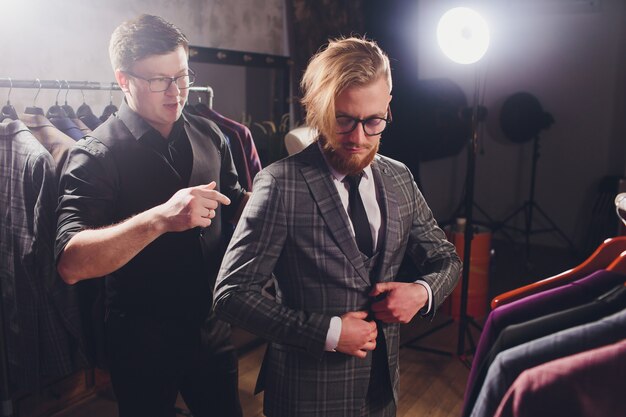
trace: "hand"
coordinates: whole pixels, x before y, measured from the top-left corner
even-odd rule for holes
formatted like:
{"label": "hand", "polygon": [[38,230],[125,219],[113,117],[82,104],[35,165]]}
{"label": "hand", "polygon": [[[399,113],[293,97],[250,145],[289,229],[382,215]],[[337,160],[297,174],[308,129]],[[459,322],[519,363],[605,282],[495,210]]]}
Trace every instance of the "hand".
{"label": "hand", "polygon": [[428,292],[422,284],[394,282],[377,283],[369,296],[375,297],[385,293],[385,296],[383,299],[372,304],[371,309],[377,319],[387,323],[408,323],[428,301]]}
{"label": "hand", "polygon": [[182,189],[178,191],[166,202],[155,208],[166,232],[178,232],[187,230],[197,226],[202,227],[208,227],[211,223],[216,214],[216,209],[220,203],[226,205],[230,205],[230,199],[214,189],[217,183],[213,181],[208,184]]}
{"label": "hand", "polygon": [[375,349],[376,345],[377,330],[375,322],[365,320],[369,314],[363,310],[356,312],[350,312],[341,316],[342,324],[341,333],[336,350],[343,353],[361,358],[366,358],[367,352]]}

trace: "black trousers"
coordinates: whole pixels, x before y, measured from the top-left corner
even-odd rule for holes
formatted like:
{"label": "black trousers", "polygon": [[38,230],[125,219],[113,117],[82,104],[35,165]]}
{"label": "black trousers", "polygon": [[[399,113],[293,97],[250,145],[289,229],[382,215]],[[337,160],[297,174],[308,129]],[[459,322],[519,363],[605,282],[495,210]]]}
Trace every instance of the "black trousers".
{"label": "black trousers", "polygon": [[112,385],[118,402],[119,417],[175,417],[175,401],[179,391],[194,417],[241,417],[242,413],[238,393],[238,364],[234,348],[215,355],[202,341],[202,324],[194,321],[175,319],[163,319],[121,312],[109,312],[106,322],[106,335]]}

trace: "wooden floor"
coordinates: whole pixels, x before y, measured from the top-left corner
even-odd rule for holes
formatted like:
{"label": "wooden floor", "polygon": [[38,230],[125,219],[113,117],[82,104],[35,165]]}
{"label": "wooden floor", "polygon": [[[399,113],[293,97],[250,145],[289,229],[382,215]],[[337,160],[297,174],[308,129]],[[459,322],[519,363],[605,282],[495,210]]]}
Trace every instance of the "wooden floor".
{"label": "wooden floor", "polygon": [[[457,357],[451,357],[415,350],[404,346],[401,350],[400,361],[400,385],[398,417],[426,416],[437,417],[456,417],[460,415],[462,398],[469,370]],[[265,345],[261,345],[240,357],[239,370],[240,397],[245,417],[262,417],[263,396],[253,394],[260,363],[264,353]],[[117,413],[114,397],[109,391],[103,391],[60,413],[54,414],[54,417],[116,417]],[[456,334],[458,327],[455,323],[422,340],[422,345],[433,348],[454,351],[456,346]],[[442,316],[431,323],[420,320],[403,328],[403,340],[409,340],[413,335],[418,334],[442,322],[446,318]],[[184,403],[179,399],[179,407],[184,409]]]}

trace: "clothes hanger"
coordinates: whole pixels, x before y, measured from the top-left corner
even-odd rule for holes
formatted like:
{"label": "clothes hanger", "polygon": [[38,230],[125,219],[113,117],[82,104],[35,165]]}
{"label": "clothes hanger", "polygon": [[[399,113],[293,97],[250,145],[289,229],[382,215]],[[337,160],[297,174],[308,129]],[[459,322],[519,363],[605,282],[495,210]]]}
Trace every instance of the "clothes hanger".
{"label": "clothes hanger", "polygon": [[24,113],[28,114],[44,116],[44,112],[42,108],[36,106],[36,101],[41,90],[42,86],[41,82],[37,77],[36,81],[38,84],[38,90],[34,98],[32,107],[26,107]]}
{"label": "clothes hanger", "polygon": [[624,251],[605,268],[606,270],[623,274],[626,274],[626,251]]}
{"label": "clothes hanger", "polygon": [[584,277],[601,269],[606,269],[613,262],[619,261],[617,257],[626,250],[626,235],[607,239],[583,262],[574,268],[553,276],[501,294],[493,298],[491,302],[491,308],[494,309],[500,306],[530,295],[568,283]]}
{"label": "clothes hanger", "polygon": [[110,97],[110,103],[104,108],[103,113],[100,117],[100,120],[103,122],[107,120],[112,114],[118,111],[118,107],[113,104],[113,88],[115,84],[111,82]]}
{"label": "clothes hanger", "polygon": [[11,78],[8,78],[10,86],[7,98],[7,103],[2,108],[0,112],[0,121],[3,121],[5,119],[17,120],[18,118],[15,108],[11,105],[10,101],[10,97],[12,90],[12,82]]}
{"label": "clothes hanger", "polygon": [[65,80],[66,90],[65,98],[64,101],[64,105],[62,106],[61,107],[69,118],[72,119],[76,119],[77,117],[75,112],[72,107],[68,104],[67,99],[70,89],[69,81]]}
{"label": "clothes hanger", "polygon": [[281,120],[279,127],[279,131],[284,134],[288,132],[289,130],[289,123],[290,117],[289,113],[286,113],[282,115]]}
{"label": "clothes hanger", "polygon": [[268,136],[268,132],[265,126],[262,124],[258,122],[254,122],[253,125],[254,126],[258,127],[262,132],[264,135]]}
{"label": "clothes hanger", "polygon": [[90,115],[93,115],[93,112],[89,105],[86,102],[84,92],[81,88],[81,91],[83,101],[82,104],[78,107],[76,112],[79,118],[80,117],[86,116]]}
{"label": "clothes hanger", "polygon": [[64,110],[58,103],[58,98],[61,91],[61,82],[58,80],[55,81],[58,83],[59,89],[56,96],[55,100],[55,104],[49,108],[46,114],[47,119],[56,118],[66,118],[68,117]]}
{"label": "clothes hanger", "polygon": [[242,112],[242,116],[241,123],[246,126],[249,127],[251,126],[252,122],[252,116],[246,112]]}
{"label": "clothes hanger", "polygon": [[266,126],[266,130],[272,135],[276,133],[278,131],[274,122],[269,120],[268,120],[260,122],[265,126]]}

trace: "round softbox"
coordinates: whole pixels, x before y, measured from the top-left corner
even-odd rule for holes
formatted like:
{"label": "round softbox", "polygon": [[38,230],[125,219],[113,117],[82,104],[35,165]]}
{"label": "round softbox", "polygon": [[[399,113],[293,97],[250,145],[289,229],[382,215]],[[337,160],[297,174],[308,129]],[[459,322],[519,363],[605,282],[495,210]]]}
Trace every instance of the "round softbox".
{"label": "round softbox", "polygon": [[500,115],[500,125],[505,136],[510,140],[517,143],[523,143],[531,140],[538,136],[539,132],[550,127],[554,122],[552,115],[546,112],[544,112],[537,98],[531,94],[526,92],[518,92],[507,98],[503,104]]}
{"label": "round softbox", "polygon": [[397,92],[394,85],[393,99],[391,105],[393,120],[387,132],[383,134],[381,152],[411,165],[410,160],[423,162],[453,156],[459,153],[467,142],[471,128],[469,121],[462,115],[467,106],[465,94],[458,85],[448,79],[432,79],[430,80],[421,80],[415,85],[398,87]]}

